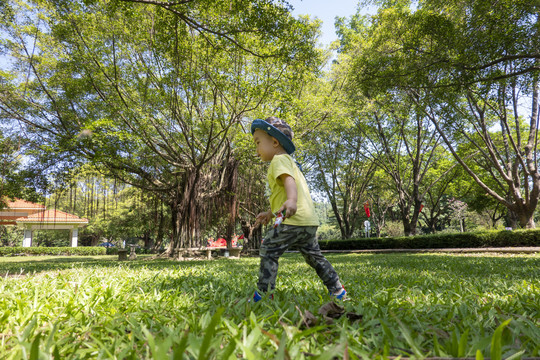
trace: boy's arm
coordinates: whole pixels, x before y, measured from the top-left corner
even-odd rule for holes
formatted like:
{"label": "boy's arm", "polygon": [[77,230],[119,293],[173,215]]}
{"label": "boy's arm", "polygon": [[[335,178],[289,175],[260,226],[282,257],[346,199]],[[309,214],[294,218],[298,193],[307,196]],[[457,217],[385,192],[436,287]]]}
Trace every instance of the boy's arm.
{"label": "boy's arm", "polygon": [[297,188],[295,180],[293,177],[287,174],[283,174],[279,177],[283,184],[287,195],[287,199],[277,213],[285,211],[285,218],[289,218],[295,214],[297,210]]}

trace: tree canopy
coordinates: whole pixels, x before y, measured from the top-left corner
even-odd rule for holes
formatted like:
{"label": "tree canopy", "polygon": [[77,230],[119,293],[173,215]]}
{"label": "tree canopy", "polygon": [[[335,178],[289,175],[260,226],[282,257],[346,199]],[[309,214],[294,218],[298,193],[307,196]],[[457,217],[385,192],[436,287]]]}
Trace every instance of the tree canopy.
{"label": "tree canopy", "polygon": [[[7,60],[0,67],[0,126],[1,194],[37,199],[37,192],[26,186],[29,178],[60,206],[92,217],[88,242],[95,243],[101,236],[120,237],[114,229],[131,222],[130,235],[139,236],[156,245],[169,240],[169,248],[200,246],[210,230],[229,239],[239,226],[248,237],[260,237],[261,228],[254,225],[254,216],[265,206],[264,167],[256,158],[249,131],[250,121],[273,115],[283,118],[295,129],[296,159],[302,164],[315,196],[329,202],[332,216],[325,218],[342,238],[358,236],[366,218],[362,207],[368,202],[378,236],[390,233],[384,229],[399,221],[405,234],[436,231],[457,222],[463,231],[463,214],[473,211],[484,214],[493,227],[502,218],[509,227],[534,227],[540,189],[538,140],[539,4],[525,0],[481,1],[464,0],[388,1],[364,1],[356,14],[337,20],[337,54],[317,47],[320,21],[293,16],[288,1],[256,0],[211,1],[109,0],[0,1],[0,51]],[[365,15],[361,7],[376,5],[375,15]],[[83,207],[74,204],[84,196]],[[258,239],[247,246],[257,247]]]}
{"label": "tree canopy", "polygon": [[[445,145],[459,163],[484,191],[515,214],[521,227],[534,227],[534,211],[537,207],[540,185],[537,163],[538,147],[537,137],[538,127],[538,4],[526,1],[504,1],[493,4],[483,1],[455,1],[442,3],[438,1],[422,1],[415,10],[407,4],[392,4],[381,8],[365,31],[356,31],[358,21],[351,21],[349,29],[343,31],[343,52],[354,55],[355,59],[351,69],[351,87],[357,92],[373,97],[381,93],[390,94],[397,101],[406,95],[432,123]],[[484,172],[474,171],[479,162],[483,163]],[[488,185],[493,177],[497,180],[499,188]]]}
{"label": "tree canopy", "polygon": [[124,182],[161,196],[172,210],[175,238],[174,246],[194,245],[200,241],[201,215],[210,203],[227,191],[229,173],[234,171],[234,141],[244,119],[262,103],[284,95],[318,60],[313,46],[317,28],[308,22],[293,18],[281,2],[245,1],[191,1],[171,3],[148,1],[40,1],[12,6],[13,16],[4,21],[3,30],[9,35],[4,43],[21,75],[17,78],[3,77],[0,104],[3,117],[23,124],[37,147],[50,158],[69,168],[81,161],[89,161],[102,171]]}

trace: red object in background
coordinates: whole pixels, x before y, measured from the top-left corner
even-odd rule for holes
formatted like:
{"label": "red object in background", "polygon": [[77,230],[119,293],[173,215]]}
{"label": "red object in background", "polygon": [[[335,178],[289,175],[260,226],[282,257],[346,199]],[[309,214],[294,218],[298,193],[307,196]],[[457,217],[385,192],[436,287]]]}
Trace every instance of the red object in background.
{"label": "red object in background", "polygon": [[[227,247],[227,244],[226,239],[222,238],[218,238],[218,239],[214,241],[212,237],[207,240],[207,247]],[[237,247],[239,246],[238,241],[238,239],[244,239],[243,234],[242,236],[237,238],[235,234],[231,242],[232,247]]]}
{"label": "red object in background", "polygon": [[419,212],[421,212],[424,207],[424,206],[422,203],[420,206]]}
{"label": "red object in background", "polygon": [[214,241],[211,237],[207,242],[207,247],[226,247],[227,245],[226,240],[223,238],[219,238],[216,240]]}
{"label": "red object in background", "polygon": [[367,216],[369,218],[371,214],[370,215],[369,202],[365,202],[364,205],[364,209]]}

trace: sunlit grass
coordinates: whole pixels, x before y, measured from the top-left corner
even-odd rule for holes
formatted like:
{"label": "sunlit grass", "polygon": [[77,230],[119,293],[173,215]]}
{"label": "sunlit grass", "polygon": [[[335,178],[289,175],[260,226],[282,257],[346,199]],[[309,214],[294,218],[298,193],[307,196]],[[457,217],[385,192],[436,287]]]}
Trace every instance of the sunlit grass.
{"label": "sunlit grass", "polygon": [[298,254],[286,254],[281,260],[275,298],[254,304],[248,303],[257,279],[258,258],[226,259],[203,261],[143,260],[117,262],[115,257],[72,257],[0,258],[0,330],[0,357],[10,359],[149,358],[282,359],[342,358],[347,351],[350,359],[395,356],[418,357],[475,357],[477,353],[493,358],[540,355],[540,255],[503,256],[422,254],[332,255],[327,256],[340,275],[352,300],[344,303],[346,311],[363,315],[363,320],[350,323],[344,316],[328,326],[323,322],[312,328],[302,327],[302,315],[306,310],[316,315],[319,307],[330,301],[321,282]]}

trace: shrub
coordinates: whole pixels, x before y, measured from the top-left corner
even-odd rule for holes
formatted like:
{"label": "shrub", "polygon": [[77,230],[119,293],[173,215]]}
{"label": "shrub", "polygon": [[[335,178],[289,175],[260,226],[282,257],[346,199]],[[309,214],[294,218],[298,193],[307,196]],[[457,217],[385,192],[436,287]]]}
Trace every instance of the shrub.
{"label": "shrub", "polygon": [[7,256],[30,255],[36,256],[40,255],[106,255],[106,249],[102,247],[23,247],[17,246],[19,247],[0,247],[0,256]]}
{"label": "shrub", "polygon": [[[135,251],[136,254],[153,254],[163,252],[161,251],[155,251],[154,249],[140,248],[136,248]],[[112,248],[106,248],[106,254],[109,255],[116,255],[118,254],[118,250],[123,248],[114,247],[110,247]],[[129,255],[131,250],[129,246],[128,246],[124,249],[127,250]]]}
{"label": "shrub", "polygon": [[382,230],[383,233],[390,237],[397,237],[402,236],[404,235],[403,226],[402,222],[396,221],[387,221]]}
{"label": "shrub", "polygon": [[405,237],[367,238],[321,241],[319,246],[324,250],[351,250],[374,249],[418,249],[441,248],[468,248],[501,247],[540,246],[540,230],[524,230],[508,231],[505,230],[501,231],[494,231],[463,233],[441,233],[428,235]]}

